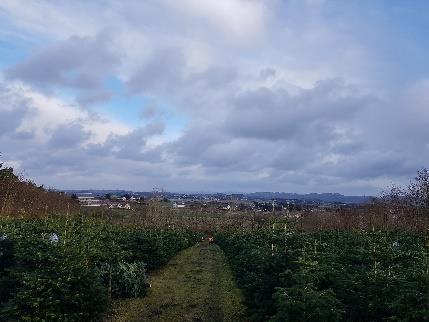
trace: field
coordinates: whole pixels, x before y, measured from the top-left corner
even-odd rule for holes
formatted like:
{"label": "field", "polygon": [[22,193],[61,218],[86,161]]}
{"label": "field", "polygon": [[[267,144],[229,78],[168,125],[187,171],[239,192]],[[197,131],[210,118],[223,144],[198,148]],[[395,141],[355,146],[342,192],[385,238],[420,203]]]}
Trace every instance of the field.
{"label": "field", "polygon": [[133,227],[125,227],[83,217],[58,217],[39,219],[16,219],[4,218],[0,220],[0,316],[2,321],[91,321],[101,319],[107,312],[113,299],[144,296],[149,286],[147,272],[157,269],[168,262],[178,252],[196,243],[202,236],[198,233],[177,229],[145,229]]}
{"label": "field", "polygon": [[[282,212],[259,213],[250,211],[209,211],[202,209],[172,209],[169,203],[156,200],[134,205],[132,210],[84,209],[63,194],[45,190],[15,176],[9,171],[2,171],[0,186],[9,188],[0,192],[0,321],[281,321],[429,321],[429,195],[429,172],[424,172],[406,192],[396,190],[368,205],[341,209],[331,212],[321,212],[316,209],[306,209],[296,213]],[[207,236],[214,236],[214,244],[207,242]]]}
{"label": "field", "polygon": [[299,233],[280,230],[263,230],[252,232],[222,234],[217,237],[217,241],[223,249],[233,269],[239,287],[243,289],[250,319],[254,321],[429,321],[429,241],[427,233],[407,233],[395,231],[389,232],[378,231],[372,232],[344,232],[336,231],[312,233]]}

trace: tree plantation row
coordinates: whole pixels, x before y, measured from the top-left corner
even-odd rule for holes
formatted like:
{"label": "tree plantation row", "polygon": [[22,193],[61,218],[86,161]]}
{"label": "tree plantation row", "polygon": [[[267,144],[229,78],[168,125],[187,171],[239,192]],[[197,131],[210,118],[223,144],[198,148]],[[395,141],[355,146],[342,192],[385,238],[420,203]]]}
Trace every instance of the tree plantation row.
{"label": "tree plantation row", "polygon": [[241,232],[220,234],[215,239],[223,249],[235,274],[238,285],[243,291],[251,320],[257,321],[429,321],[429,234],[424,232],[414,233],[377,231],[373,232],[351,232],[329,231],[313,233],[301,233],[267,229],[251,232]]}
{"label": "tree plantation row", "polygon": [[143,229],[117,226],[97,220],[80,217],[37,219],[0,219],[0,321],[91,321],[100,319],[108,309],[111,299],[143,296],[149,286],[147,279],[147,270],[157,269],[181,250],[194,244],[202,237],[197,233],[183,230]]}

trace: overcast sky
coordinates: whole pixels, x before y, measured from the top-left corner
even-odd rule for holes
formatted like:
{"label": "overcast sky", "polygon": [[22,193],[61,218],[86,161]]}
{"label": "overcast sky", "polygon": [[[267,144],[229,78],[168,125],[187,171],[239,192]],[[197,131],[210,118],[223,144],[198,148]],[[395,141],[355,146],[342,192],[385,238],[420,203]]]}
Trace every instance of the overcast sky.
{"label": "overcast sky", "polygon": [[53,1],[1,0],[0,6],[0,158],[21,173],[41,184],[61,189],[116,188],[146,191],[157,185],[169,191],[231,191],[338,192],[346,194],[376,194],[391,183],[406,184],[420,168],[429,166],[429,11],[429,2],[393,0],[201,0]]}

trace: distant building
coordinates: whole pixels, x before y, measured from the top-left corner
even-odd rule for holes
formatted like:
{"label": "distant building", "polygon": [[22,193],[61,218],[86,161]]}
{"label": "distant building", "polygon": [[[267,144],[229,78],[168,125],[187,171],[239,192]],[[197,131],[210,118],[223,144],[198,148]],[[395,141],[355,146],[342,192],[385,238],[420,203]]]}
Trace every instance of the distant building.
{"label": "distant building", "polygon": [[173,204],[173,208],[185,208],[185,204],[183,203],[178,203],[174,202]]}
{"label": "distant building", "polygon": [[109,209],[120,209],[131,210],[131,207],[129,203],[124,204],[118,203],[117,204],[113,203],[111,205],[110,203]]}
{"label": "distant building", "polygon": [[231,210],[231,206],[229,204],[227,205],[222,207],[221,209],[223,210],[227,210],[227,211]]}
{"label": "distant building", "polygon": [[77,200],[78,200],[80,205],[88,207],[98,207],[102,205],[102,201],[101,200],[96,198],[90,193],[83,193],[77,196]]}
{"label": "distant building", "polygon": [[82,203],[94,200],[96,198],[93,196],[88,195],[86,196],[77,196],[77,200],[81,203]]}

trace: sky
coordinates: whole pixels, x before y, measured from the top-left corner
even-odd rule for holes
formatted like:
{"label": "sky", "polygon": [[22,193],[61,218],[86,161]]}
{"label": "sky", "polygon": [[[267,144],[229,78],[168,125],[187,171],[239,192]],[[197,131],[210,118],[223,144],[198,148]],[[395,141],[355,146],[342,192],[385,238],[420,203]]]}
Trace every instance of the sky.
{"label": "sky", "polygon": [[405,185],[413,178],[418,170],[429,166],[429,37],[428,1],[422,0],[407,1],[395,0],[138,0],[52,1],[1,0],[0,5],[0,143],[1,161],[38,184],[60,189],[127,189],[137,191],[149,191],[156,187],[178,192],[232,192],[277,191],[302,193],[319,192],[336,192],[347,194],[376,195],[392,184]]}

